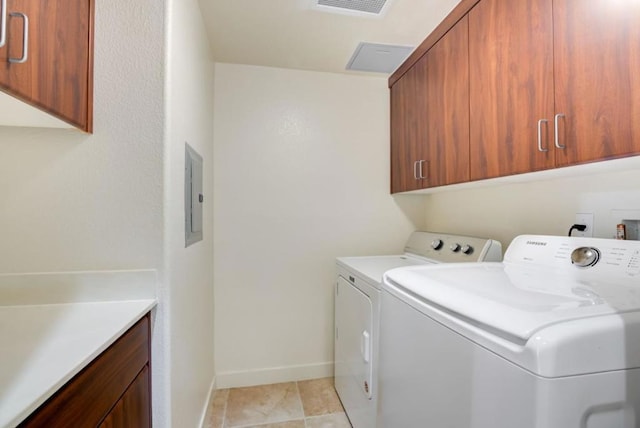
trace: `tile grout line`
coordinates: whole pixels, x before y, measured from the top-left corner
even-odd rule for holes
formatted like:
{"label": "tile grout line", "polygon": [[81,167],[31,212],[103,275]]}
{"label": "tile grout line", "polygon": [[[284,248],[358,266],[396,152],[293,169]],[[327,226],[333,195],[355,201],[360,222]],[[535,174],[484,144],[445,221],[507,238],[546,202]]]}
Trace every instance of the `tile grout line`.
{"label": "tile grout line", "polygon": [[[309,419],[313,419],[313,420],[327,416],[344,415],[346,418],[346,413],[338,396],[337,398],[340,405],[341,411],[317,415],[307,415],[305,410],[300,387],[299,385],[299,381],[293,381],[298,403],[302,412],[302,420],[304,428],[308,428],[313,426]],[[228,410],[229,399],[233,388],[226,389],[227,394],[226,394],[222,411],[222,421],[221,428],[249,428],[258,426],[254,424],[230,425],[226,418],[226,414]],[[294,417],[292,418],[293,415],[289,415],[289,417],[283,420],[266,422],[259,425],[260,426],[272,424],[276,424],[299,421],[301,420]],[[350,422],[347,418],[350,427],[351,426]]]}
{"label": "tile grout line", "polygon": [[298,381],[296,381],[295,384],[298,397],[302,411],[303,419],[303,423],[305,427],[306,428],[307,428],[307,418],[303,403],[302,402],[301,394],[300,391],[298,383]]}
{"label": "tile grout line", "polygon": [[227,407],[231,390],[229,388],[226,394],[225,400],[223,408],[222,417],[222,427],[220,428],[226,428],[226,417]]}

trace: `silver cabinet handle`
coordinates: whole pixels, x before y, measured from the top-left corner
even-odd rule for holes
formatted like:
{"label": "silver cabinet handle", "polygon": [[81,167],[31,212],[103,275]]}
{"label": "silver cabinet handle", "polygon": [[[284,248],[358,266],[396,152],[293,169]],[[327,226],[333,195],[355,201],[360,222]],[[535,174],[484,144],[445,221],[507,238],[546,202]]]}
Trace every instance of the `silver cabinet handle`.
{"label": "silver cabinet handle", "polygon": [[423,174],[423,164],[427,161],[423,160],[420,160],[419,163],[419,172],[420,170],[419,177],[420,179],[424,179],[428,178]]}
{"label": "silver cabinet handle", "polygon": [[543,148],[542,143],[542,123],[547,124],[549,120],[545,119],[540,119],[537,124],[537,129],[538,137],[537,141],[538,147],[539,152],[548,152],[549,148]]}
{"label": "silver cabinet handle", "polygon": [[7,0],[1,0],[1,4],[0,27],[0,48],[1,48],[6,44],[6,40],[7,8]]}
{"label": "silver cabinet handle", "polygon": [[415,161],[414,164],[413,169],[414,175],[414,179],[418,180],[419,179],[418,175],[417,170],[418,161]]}
{"label": "silver cabinet handle", "polygon": [[9,63],[25,63],[28,58],[28,44],[29,24],[29,20],[26,14],[19,12],[11,12],[10,16],[16,17],[20,17],[24,20],[23,31],[23,36],[22,57],[18,58],[9,58]]}
{"label": "silver cabinet handle", "polygon": [[554,143],[556,148],[561,149],[565,149],[566,145],[561,145],[559,142],[559,118],[564,118],[565,116],[564,114],[560,113],[555,115],[554,120]]}

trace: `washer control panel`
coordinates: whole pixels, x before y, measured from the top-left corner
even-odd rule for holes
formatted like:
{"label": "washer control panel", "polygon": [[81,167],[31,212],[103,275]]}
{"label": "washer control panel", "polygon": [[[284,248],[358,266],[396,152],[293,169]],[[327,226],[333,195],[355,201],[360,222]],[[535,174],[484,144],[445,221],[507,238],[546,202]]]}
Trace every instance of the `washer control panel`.
{"label": "washer control panel", "polygon": [[552,267],[569,271],[587,271],[607,275],[640,276],[640,241],[591,238],[529,235],[523,235],[515,238],[505,253],[505,262],[510,263],[527,264],[543,267]]}
{"label": "washer control panel", "polygon": [[588,267],[593,266],[599,261],[600,257],[600,252],[597,248],[589,247],[579,247],[574,250],[571,254],[571,262],[577,266],[582,267]]}

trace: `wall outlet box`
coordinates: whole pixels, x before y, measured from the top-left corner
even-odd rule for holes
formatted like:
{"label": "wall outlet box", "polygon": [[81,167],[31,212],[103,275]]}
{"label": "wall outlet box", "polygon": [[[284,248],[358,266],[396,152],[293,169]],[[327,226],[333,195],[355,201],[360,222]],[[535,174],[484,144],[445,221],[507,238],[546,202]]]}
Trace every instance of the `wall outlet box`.
{"label": "wall outlet box", "polygon": [[594,219],[593,213],[576,213],[575,220],[575,224],[583,224],[587,226],[584,231],[573,230],[572,236],[581,237],[593,237],[593,226],[594,222],[593,217]]}

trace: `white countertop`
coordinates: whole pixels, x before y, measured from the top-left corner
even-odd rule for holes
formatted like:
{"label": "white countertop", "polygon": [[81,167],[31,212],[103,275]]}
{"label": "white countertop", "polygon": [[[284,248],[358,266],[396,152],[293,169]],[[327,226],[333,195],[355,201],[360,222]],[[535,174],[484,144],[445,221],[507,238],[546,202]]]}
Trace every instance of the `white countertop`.
{"label": "white countertop", "polygon": [[[142,299],[139,286],[132,285],[136,299],[126,299],[126,291],[116,298],[110,294],[110,300],[91,301],[87,293],[75,293],[83,297],[77,301],[67,295],[68,302],[64,302],[46,303],[52,300],[31,290],[17,300],[15,290],[24,278],[0,276],[0,428],[11,428],[16,426],[132,326],[156,305],[156,300],[152,293],[148,293],[150,298]],[[30,284],[46,283],[48,278],[30,276]],[[58,295],[49,286],[44,295]],[[121,276],[124,281],[133,278],[128,272]],[[91,273],[82,273],[84,280],[92,277]],[[109,279],[113,281],[113,273],[108,273]],[[27,304],[31,298],[36,304]],[[150,289],[146,283],[143,288]]]}

